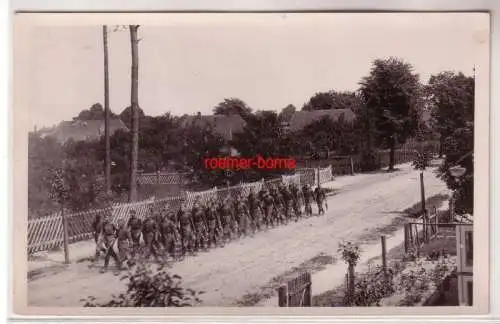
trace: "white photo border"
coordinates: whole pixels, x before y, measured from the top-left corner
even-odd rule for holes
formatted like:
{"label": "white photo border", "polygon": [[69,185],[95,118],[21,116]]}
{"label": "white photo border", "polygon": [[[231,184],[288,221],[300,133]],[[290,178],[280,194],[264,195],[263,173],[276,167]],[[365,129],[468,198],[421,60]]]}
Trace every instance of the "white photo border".
{"label": "white photo border", "polygon": [[[57,11],[61,12],[80,11],[150,11],[266,11],[334,11],[338,10],[349,11],[368,10],[391,11],[470,11],[474,10],[491,11],[491,62],[490,66],[491,76],[490,89],[498,89],[500,76],[497,68],[498,62],[493,58],[500,58],[499,37],[495,31],[500,22],[498,14],[500,9],[500,1],[484,1],[466,0],[450,2],[423,1],[415,2],[402,1],[386,3],[380,1],[376,4],[372,1],[327,1],[323,0],[303,1],[294,1],[293,5],[286,1],[212,1],[208,2],[194,1],[143,1],[139,3],[133,0],[97,1],[90,1],[74,3],[62,0],[47,0],[43,2],[23,0],[13,0],[11,4],[10,17],[12,23],[14,11]],[[361,317],[344,317],[340,318],[326,317],[311,317],[297,316],[292,318],[286,317],[256,317],[240,316],[236,315],[225,317],[200,316],[174,317],[163,318],[170,321],[208,321],[212,322],[265,321],[275,322],[279,321],[308,322],[324,321],[333,322],[351,322],[355,320],[363,322],[387,322],[398,320],[408,322],[425,319],[420,316],[411,316],[397,317],[393,316]],[[491,259],[490,272],[490,314],[486,316],[461,316],[459,320],[488,319],[499,318],[500,310],[495,309],[494,305],[499,305],[499,280],[495,280],[493,274],[498,272],[499,253],[494,247],[499,246],[499,241],[494,234],[499,227],[499,222],[492,216],[496,214],[495,197],[490,196],[490,233]],[[495,109],[500,100],[494,91],[489,91],[491,98],[489,116],[485,119],[490,121],[490,165],[480,165],[490,170],[490,193],[495,194],[495,184],[498,177],[494,163],[497,159],[496,145],[498,137],[495,127],[499,121]],[[6,253],[8,262],[13,266],[12,249],[10,245]],[[6,127],[2,127],[7,133],[1,138],[6,138],[15,133]],[[455,321],[459,318],[441,317],[432,316],[433,319],[450,320]],[[98,321],[104,317],[86,317],[84,321]],[[130,321],[130,319],[106,317],[106,320]],[[7,207],[5,215],[11,215],[8,204],[2,204]],[[7,117],[2,120],[9,121],[10,114],[7,108]],[[12,30],[4,30],[8,36],[12,35]],[[10,88],[13,89],[12,79],[9,77]],[[238,309],[239,313],[245,313],[247,309]],[[480,148],[480,143],[476,142],[475,149]],[[481,188],[488,184],[483,181]],[[9,162],[13,164],[12,154]],[[73,322],[78,317],[71,317]],[[8,104],[13,101],[11,96]],[[8,223],[4,228],[10,228]],[[14,317],[13,313],[7,316]],[[1,163],[7,162],[2,159]]]}

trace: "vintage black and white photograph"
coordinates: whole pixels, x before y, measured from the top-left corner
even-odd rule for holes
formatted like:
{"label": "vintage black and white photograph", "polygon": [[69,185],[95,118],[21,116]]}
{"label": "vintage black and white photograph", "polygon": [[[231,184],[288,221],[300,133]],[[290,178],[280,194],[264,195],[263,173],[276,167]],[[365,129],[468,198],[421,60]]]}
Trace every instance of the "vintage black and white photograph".
{"label": "vintage black and white photograph", "polygon": [[[193,307],[261,309],[358,307],[364,310],[385,307],[385,315],[400,307],[476,309],[488,307],[487,272],[475,273],[489,267],[487,242],[480,242],[488,223],[489,215],[483,199],[489,196],[487,178],[479,187],[477,173],[488,169],[488,107],[489,14],[476,13],[254,13],[144,14],[141,19],[120,19],[102,14],[95,20],[64,14],[22,20],[13,39],[18,43],[15,59],[16,84],[16,148],[21,154],[16,202],[15,231],[23,239],[16,247],[20,257],[16,280],[24,280],[26,307],[47,308]],[[486,105],[477,105],[480,92]],[[486,143],[482,152],[475,143]]]}

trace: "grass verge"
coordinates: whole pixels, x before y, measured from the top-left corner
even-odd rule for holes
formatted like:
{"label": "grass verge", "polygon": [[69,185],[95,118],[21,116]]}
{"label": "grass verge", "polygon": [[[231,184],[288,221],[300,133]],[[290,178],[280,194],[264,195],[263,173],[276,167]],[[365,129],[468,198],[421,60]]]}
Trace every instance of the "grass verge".
{"label": "grass verge", "polygon": [[291,269],[280,275],[273,278],[266,284],[258,288],[256,291],[247,293],[235,302],[236,306],[242,306],[246,307],[256,305],[262,300],[268,299],[275,295],[278,288],[289,280],[304,272],[309,272],[313,273],[324,269],[327,265],[334,264],[338,261],[334,257],[323,253],[321,253],[311,259],[302,263],[298,266]]}

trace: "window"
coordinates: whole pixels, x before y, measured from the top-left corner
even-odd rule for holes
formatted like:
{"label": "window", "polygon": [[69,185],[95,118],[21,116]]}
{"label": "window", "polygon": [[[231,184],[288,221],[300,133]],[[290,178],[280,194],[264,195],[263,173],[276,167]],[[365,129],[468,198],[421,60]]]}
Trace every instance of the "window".
{"label": "window", "polygon": [[467,281],[467,305],[469,306],[473,306],[473,284],[472,279],[471,281]]}
{"label": "window", "polygon": [[457,273],[473,273],[473,225],[456,225],[457,249]]}
{"label": "window", "polygon": [[462,306],[473,306],[473,279],[472,275],[466,275],[460,274],[458,275],[458,279],[459,305]]}
{"label": "window", "polygon": [[465,265],[468,267],[472,267],[473,263],[473,232],[471,231],[466,231],[465,236]]}

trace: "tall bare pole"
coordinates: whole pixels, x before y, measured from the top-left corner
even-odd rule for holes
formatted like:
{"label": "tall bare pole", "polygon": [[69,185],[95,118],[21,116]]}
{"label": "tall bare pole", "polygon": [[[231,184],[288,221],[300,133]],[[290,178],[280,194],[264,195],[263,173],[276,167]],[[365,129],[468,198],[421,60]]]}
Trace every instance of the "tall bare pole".
{"label": "tall bare pole", "polygon": [[138,41],[137,32],[140,25],[129,25],[131,46],[132,63],[131,66],[131,102],[132,124],[132,143],[130,167],[130,179],[129,198],[129,202],[133,202],[137,200],[137,178],[138,158],[139,146],[138,142],[139,138],[139,118],[138,89]]}
{"label": "tall bare pole", "polygon": [[110,118],[109,95],[109,78],[108,55],[108,30],[106,25],[104,25],[103,28],[104,60],[104,98],[105,120],[105,187],[108,194],[111,192],[111,165],[110,142],[110,129],[109,131],[110,123]]}

